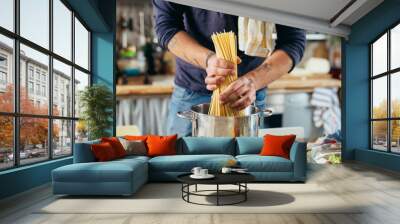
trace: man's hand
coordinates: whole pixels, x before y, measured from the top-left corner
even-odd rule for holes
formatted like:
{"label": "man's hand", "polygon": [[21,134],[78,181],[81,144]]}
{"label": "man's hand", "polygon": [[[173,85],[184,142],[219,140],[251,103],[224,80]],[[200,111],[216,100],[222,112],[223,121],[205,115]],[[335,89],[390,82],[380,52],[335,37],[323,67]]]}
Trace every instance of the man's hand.
{"label": "man's hand", "polygon": [[216,58],[218,57],[214,54],[208,58],[206,63],[207,67],[206,68],[207,76],[205,79],[206,86],[208,90],[215,90],[218,86],[220,84],[224,81],[227,75],[234,74],[234,69],[235,67],[233,63],[229,61],[222,59]]}
{"label": "man's hand", "polygon": [[224,90],[220,96],[220,100],[223,104],[227,104],[229,105],[233,108],[237,110],[241,110],[252,104],[255,101],[256,97],[256,87],[252,79],[243,76],[232,83]]}

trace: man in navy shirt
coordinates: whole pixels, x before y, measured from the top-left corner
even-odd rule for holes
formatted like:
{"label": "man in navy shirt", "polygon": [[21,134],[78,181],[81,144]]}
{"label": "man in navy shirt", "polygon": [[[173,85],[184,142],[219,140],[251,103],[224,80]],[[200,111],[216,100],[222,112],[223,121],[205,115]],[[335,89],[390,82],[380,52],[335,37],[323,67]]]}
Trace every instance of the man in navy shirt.
{"label": "man in navy shirt", "polygon": [[[176,56],[176,65],[175,88],[171,100],[168,118],[168,134],[177,133],[181,136],[191,135],[191,122],[177,117],[176,112],[190,110],[191,106],[203,103],[210,103],[212,90],[216,89],[218,84],[222,83],[226,75],[234,73],[234,65],[230,62],[216,57],[211,37],[214,32],[231,31],[237,34],[238,28],[238,17],[217,12],[182,5],[162,0],[153,0],[155,23],[155,29],[161,46],[169,50]],[[304,30],[276,24],[277,37],[275,51],[267,58],[255,57],[246,55],[241,51],[237,52],[242,62],[238,65],[238,72],[239,78],[228,87],[220,96],[220,101],[227,104],[236,109],[242,109],[254,103],[261,109],[265,107],[265,88],[272,82],[288,72],[298,63],[303,55],[306,41]]]}

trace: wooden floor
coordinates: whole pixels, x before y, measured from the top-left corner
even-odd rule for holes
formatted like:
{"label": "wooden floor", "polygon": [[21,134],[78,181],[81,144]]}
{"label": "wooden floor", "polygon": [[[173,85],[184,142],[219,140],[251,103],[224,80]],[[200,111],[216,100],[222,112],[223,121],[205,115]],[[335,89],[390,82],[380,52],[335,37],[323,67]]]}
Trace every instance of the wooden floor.
{"label": "wooden floor", "polygon": [[361,213],[353,214],[150,214],[38,214],[33,212],[39,207],[54,200],[49,186],[44,186],[31,191],[0,202],[0,223],[5,223],[9,224],[13,223],[42,224],[58,223],[111,224],[128,224],[132,223],[143,224],[198,224],[216,224],[225,223],[229,224],[278,223],[302,223],[306,224],[321,223],[359,223],[400,224],[400,175],[379,169],[356,163],[347,163],[349,164],[335,166],[327,165],[323,166],[319,165],[310,165],[310,170],[308,176],[308,182],[316,183],[323,186],[327,189],[349,202],[361,200],[368,205],[363,209]]}

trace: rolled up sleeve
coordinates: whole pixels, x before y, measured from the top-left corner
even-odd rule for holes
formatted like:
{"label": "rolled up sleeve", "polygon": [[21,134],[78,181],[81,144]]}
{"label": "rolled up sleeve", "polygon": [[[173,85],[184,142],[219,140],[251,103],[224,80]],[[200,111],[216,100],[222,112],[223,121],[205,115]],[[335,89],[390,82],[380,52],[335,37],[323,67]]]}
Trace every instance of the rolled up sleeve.
{"label": "rolled up sleeve", "polygon": [[158,39],[160,46],[167,49],[169,42],[176,33],[184,29],[183,16],[183,5],[173,3],[162,0],[152,0],[153,5],[155,25],[155,29]]}
{"label": "rolled up sleeve", "polygon": [[305,31],[301,29],[286,26],[280,25],[276,25],[277,37],[276,45],[275,50],[279,49],[285,51],[289,56],[292,59],[293,65],[290,71],[299,63],[303,56],[305,48],[306,42],[306,38]]}

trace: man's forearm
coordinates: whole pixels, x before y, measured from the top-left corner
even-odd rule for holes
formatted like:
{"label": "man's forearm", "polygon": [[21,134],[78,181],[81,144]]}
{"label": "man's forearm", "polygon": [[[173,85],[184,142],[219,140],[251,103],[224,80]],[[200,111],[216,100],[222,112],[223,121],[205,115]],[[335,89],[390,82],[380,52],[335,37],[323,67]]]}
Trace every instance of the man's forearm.
{"label": "man's forearm", "polygon": [[177,32],[168,44],[168,48],[173,54],[187,62],[193,65],[200,67],[204,69],[206,68],[206,61],[209,56],[214,53],[212,51],[202,46],[194,39],[184,31]]}
{"label": "man's forearm", "polygon": [[287,53],[281,50],[277,50],[270,56],[258,67],[254,70],[245,75],[246,77],[251,79],[255,85],[257,90],[263,88],[267,86],[272,82],[278,79],[289,71],[292,66],[292,60]]}

